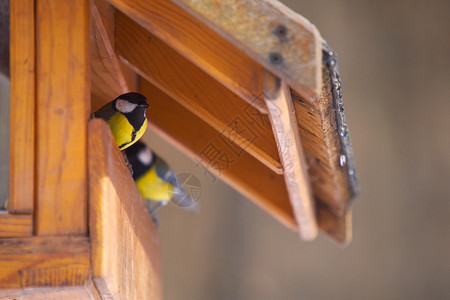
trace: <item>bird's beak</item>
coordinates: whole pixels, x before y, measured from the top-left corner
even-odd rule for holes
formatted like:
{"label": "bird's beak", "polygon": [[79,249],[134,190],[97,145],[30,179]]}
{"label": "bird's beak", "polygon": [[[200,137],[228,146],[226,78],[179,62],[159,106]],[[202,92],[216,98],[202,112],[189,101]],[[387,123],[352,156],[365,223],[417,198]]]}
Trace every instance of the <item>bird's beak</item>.
{"label": "bird's beak", "polygon": [[140,105],[143,107],[147,109],[151,107],[147,104],[143,104],[145,105]]}

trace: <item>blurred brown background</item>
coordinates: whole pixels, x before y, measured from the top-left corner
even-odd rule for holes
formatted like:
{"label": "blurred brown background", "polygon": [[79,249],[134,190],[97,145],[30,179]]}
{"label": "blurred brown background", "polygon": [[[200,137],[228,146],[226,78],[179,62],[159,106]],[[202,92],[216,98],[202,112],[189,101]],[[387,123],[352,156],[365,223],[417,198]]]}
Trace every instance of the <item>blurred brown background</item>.
{"label": "blurred brown background", "polygon": [[296,234],[289,231],[252,203],[219,181],[213,183],[211,176],[203,174],[203,169],[154,135],[147,136],[156,149],[177,171],[194,173],[202,182],[201,209],[197,214],[185,212],[171,205],[161,211],[160,220],[163,250],[164,299],[450,299],[450,16],[450,0],[421,1],[285,0],[286,4],[316,25],[324,37],[338,53],[344,90],[344,99],[362,192],[354,207],[354,241],[344,250],[322,235],[313,243],[301,242]]}

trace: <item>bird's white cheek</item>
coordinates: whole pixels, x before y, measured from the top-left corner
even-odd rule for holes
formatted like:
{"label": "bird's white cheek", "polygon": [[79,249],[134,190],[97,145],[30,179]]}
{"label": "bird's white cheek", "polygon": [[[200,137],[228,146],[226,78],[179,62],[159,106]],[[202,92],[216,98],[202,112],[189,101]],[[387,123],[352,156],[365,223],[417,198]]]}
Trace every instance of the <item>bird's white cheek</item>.
{"label": "bird's white cheek", "polygon": [[137,156],[138,156],[139,161],[144,165],[150,165],[153,159],[153,157],[152,153],[150,149],[146,148],[146,149],[139,152]]}
{"label": "bird's white cheek", "polygon": [[122,113],[129,113],[133,111],[137,106],[137,104],[131,103],[129,101],[122,99],[118,99],[116,102],[116,109]]}

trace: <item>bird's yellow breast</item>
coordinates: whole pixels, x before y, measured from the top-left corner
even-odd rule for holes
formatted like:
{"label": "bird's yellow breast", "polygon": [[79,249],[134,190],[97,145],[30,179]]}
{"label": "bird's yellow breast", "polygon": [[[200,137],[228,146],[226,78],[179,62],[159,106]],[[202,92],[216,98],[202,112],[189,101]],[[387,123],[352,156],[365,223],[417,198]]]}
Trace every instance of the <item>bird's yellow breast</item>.
{"label": "bird's yellow breast", "polygon": [[113,135],[120,149],[123,150],[128,147],[141,138],[145,131],[147,127],[147,118],[144,122],[139,130],[135,131],[134,127],[130,124],[128,120],[123,114],[119,113],[115,113],[107,122],[111,129]]}
{"label": "bird's yellow breast", "polygon": [[154,167],[153,167],[136,181],[136,184],[142,196],[146,199],[156,201],[168,201],[172,198],[173,192],[173,185],[169,183],[164,181],[160,178],[158,176],[156,172]]}

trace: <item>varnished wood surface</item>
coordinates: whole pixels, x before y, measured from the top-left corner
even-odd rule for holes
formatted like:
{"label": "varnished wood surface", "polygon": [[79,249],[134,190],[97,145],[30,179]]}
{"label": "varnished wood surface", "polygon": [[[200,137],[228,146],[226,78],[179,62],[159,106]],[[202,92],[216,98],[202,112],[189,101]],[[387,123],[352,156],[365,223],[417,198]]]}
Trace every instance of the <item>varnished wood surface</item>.
{"label": "varnished wood surface", "polygon": [[[206,73],[194,65],[160,40],[123,14],[118,13],[116,19],[116,45],[117,53],[133,66],[135,71],[157,86],[211,126],[224,135],[234,141],[238,152],[246,151],[278,173],[282,172],[278,153],[272,131],[267,116],[258,112],[249,104]],[[151,103],[151,95],[147,95],[149,98]]]}
{"label": "varnished wood surface", "polygon": [[0,239],[0,288],[5,289],[36,287],[56,287],[65,286],[84,285],[91,276],[90,265],[89,242],[87,237],[23,237],[21,238],[10,238]]}
{"label": "varnished wood surface", "polygon": [[292,86],[308,100],[315,100],[319,95],[321,88],[321,61],[322,57],[321,48],[322,39],[317,29],[307,20],[276,0],[229,0],[222,1],[200,0],[173,0],[178,4],[198,18],[248,55],[261,65],[272,72]]}
{"label": "varnished wood surface", "polygon": [[86,235],[87,231],[87,135],[87,123],[90,108],[89,95],[89,2],[85,0],[80,1],[38,0],[36,4],[37,18],[36,34],[37,52],[37,89],[36,158],[37,174],[35,233],[39,235],[68,234]]}
{"label": "varnished wood surface", "polygon": [[10,14],[11,18],[10,29],[10,65],[11,93],[10,120],[10,141],[9,186],[9,193],[8,210],[12,213],[32,213],[34,206],[34,176],[35,154],[34,150],[35,130],[35,13],[34,9],[35,5],[35,0],[16,0],[10,2]]}
{"label": "varnished wood surface", "polygon": [[25,299],[44,300],[64,300],[68,299],[87,300],[102,300],[92,281],[89,281],[86,285],[77,287],[46,288],[31,288],[8,290],[0,290],[0,299],[9,300],[21,300]]}
{"label": "varnished wood surface", "polygon": [[33,231],[33,215],[23,215],[4,213],[0,213],[0,237],[18,237],[31,236]]}
{"label": "varnished wood surface", "polygon": [[257,105],[263,103],[262,99],[261,66],[241,51],[194,17],[176,5],[172,1],[162,0],[147,1],[143,0],[107,0],[112,4],[142,26],[147,29],[196,65],[233,91],[261,111],[265,111],[264,105]]}
{"label": "varnished wood surface", "polygon": [[289,88],[285,82],[268,70],[263,72],[264,99],[268,108],[269,116],[283,167],[283,173],[289,198],[296,220],[301,238],[305,240],[314,240],[318,233],[317,223],[315,215],[315,205],[310,180],[308,174],[308,167],[296,122],[295,114]]}
{"label": "varnished wood surface", "polygon": [[89,122],[89,167],[90,227],[92,262],[93,270],[99,292],[104,297],[106,293],[117,299],[161,299],[161,264],[159,235],[150,215],[147,211],[143,200],[126,165],[107,124],[102,119],[95,119]]}

